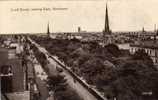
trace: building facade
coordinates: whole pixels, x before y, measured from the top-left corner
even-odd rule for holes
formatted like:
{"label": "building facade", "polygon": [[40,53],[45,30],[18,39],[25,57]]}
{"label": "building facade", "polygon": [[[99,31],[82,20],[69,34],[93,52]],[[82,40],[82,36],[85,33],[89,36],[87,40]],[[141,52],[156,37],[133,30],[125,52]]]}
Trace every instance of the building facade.
{"label": "building facade", "polygon": [[134,45],[130,45],[130,51],[133,55],[137,50],[142,49],[144,49],[146,53],[150,56],[153,61],[154,64],[157,65],[158,65],[158,46],[154,46],[152,45],[148,46],[144,45],[136,45],[132,44]]}

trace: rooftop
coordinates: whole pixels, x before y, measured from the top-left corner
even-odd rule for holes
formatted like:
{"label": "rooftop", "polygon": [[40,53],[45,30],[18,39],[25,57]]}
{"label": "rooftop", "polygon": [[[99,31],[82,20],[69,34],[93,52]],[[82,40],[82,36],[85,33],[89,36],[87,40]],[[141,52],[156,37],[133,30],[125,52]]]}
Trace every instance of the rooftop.
{"label": "rooftop", "polygon": [[130,44],[130,46],[135,47],[149,48],[152,49],[158,49],[158,40],[154,41],[155,40],[150,40],[146,41],[142,41],[139,43]]}

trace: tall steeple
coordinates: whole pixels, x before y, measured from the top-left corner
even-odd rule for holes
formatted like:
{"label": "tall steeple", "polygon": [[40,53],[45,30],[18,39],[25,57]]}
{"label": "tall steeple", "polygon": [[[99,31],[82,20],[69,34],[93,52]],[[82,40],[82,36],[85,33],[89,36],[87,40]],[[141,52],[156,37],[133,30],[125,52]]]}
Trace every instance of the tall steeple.
{"label": "tall steeple", "polygon": [[105,23],[104,30],[104,34],[110,34],[109,22],[108,9],[107,5],[106,3],[106,7],[105,18]]}
{"label": "tall steeple", "polygon": [[108,44],[112,43],[112,38],[111,31],[109,27],[109,20],[108,11],[108,7],[106,3],[105,17],[105,24],[103,32],[103,46],[104,46]]}
{"label": "tall steeple", "polygon": [[50,34],[49,25],[49,21],[47,27],[47,35],[49,38]]}

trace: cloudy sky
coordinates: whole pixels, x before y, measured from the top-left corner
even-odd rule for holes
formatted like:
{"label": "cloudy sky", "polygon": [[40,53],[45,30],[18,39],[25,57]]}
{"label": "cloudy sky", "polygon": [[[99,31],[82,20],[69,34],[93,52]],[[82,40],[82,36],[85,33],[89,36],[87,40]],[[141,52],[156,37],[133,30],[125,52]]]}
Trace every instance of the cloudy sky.
{"label": "cloudy sky", "polygon": [[[102,31],[104,27],[104,20],[105,14],[106,0],[71,0],[65,1],[67,0],[45,1],[7,1],[3,0],[5,1],[0,1],[0,33],[39,33],[46,32],[47,25],[48,21],[50,25],[50,31],[53,32],[73,32],[77,31],[77,27],[80,26],[82,30],[91,31]],[[147,30],[154,30],[154,24],[158,24],[158,12],[157,14],[158,8],[158,0],[109,0],[108,3],[110,26],[110,27],[112,31],[137,31],[142,29],[143,26]]]}

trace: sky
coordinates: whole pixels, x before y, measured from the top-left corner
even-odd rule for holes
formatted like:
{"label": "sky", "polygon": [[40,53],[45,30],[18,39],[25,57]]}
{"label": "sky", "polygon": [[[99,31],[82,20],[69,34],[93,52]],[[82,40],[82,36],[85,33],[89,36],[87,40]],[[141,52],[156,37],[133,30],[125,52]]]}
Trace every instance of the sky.
{"label": "sky", "polygon": [[50,31],[51,32],[77,32],[77,28],[81,26],[81,30],[89,31],[90,32],[94,31],[98,32],[103,30],[104,26],[105,12],[106,4],[107,2],[109,15],[110,29],[113,31],[137,31],[142,30],[142,26],[143,27],[147,30],[154,30],[154,24],[158,24],[158,12],[157,14],[158,6],[158,0],[103,0],[55,0],[43,1],[45,0],[37,1],[30,1],[32,0],[23,1],[17,0],[19,1],[8,1],[2,0],[4,1],[0,1],[0,33],[42,33],[47,32],[47,25],[49,21]]}

